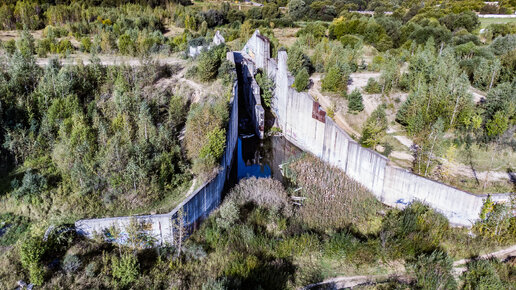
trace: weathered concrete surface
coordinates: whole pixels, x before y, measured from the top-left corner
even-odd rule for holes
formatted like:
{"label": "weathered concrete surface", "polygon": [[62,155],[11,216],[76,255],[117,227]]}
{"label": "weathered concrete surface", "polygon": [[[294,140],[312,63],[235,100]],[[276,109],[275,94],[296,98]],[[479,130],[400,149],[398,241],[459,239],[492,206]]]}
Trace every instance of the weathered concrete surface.
{"label": "weathered concrete surface", "polygon": [[[349,176],[353,178],[370,190],[385,204],[396,207],[403,207],[415,200],[420,200],[428,204],[447,217],[453,225],[470,226],[478,219],[480,210],[487,195],[475,195],[438,182],[427,179],[404,170],[391,166],[388,159],[375,151],[362,147],[341,129],[331,118],[317,119],[318,104],[309,94],[297,91],[292,87],[293,78],[288,71],[287,64],[287,53],[279,50],[277,62],[271,59],[264,61],[262,51],[267,51],[263,46],[264,42],[259,39],[257,31],[245,46],[245,50],[250,52],[250,56],[256,63],[267,64],[268,75],[273,79],[276,85],[272,102],[272,110],[276,116],[276,123],[281,129],[286,139],[302,149],[341,169]],[[496,194],[491,196],[495,202],[504,202],[509,200],[509,194]]]}
{"label": "weathered concrete surface", "polygon": [[[203,185],[189,196],[170,213],[165,214],[138,216],[104,218],[79,220],[74,224],[78,233],[87,237],[92,238],[96,234],[101,234],[105,239],[114,241],[125,244],[130,237],[128,230],[131,224],[136,222],[142,225],[143,232],[150,238],[147,244],[141,246],[162,246],[168,244],[174,244],[174,241],[177,237],[174,232],[177,221],[178,213],[181,209],[183,213],[181,216],[184,220],[184,225],[189,228],[195,227],[197,223],[208,216],[221,202],[221,195],[226,182],[229,178],[233,158],[237,143],[238,133],[238,84],[236,81],[233,88],[233,97],[230,102],[231,106],[230,116],[227,131],[226,146],[219,172],[215,178]],[[116,227],[120,234],[116,237],[109,237],[110,228]]]}

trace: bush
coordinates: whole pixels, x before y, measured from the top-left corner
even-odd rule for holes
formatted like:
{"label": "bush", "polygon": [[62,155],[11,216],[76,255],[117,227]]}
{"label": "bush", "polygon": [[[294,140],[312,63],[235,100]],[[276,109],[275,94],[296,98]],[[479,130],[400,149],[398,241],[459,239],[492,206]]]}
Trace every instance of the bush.
{"label": "bush", "polygon": [[17,242],[17,241],[28,229],[30,220],[25,217],[19,216],[9,213],[0,214],[0,230],[2,233],[0,237],[0,246],[8,246],[12,245]]}
{"label": "bush", "polygon": [[44,38],[37,42],[37,45],[36,52],[38,56],[39,57],[43,58],[47,56],[47,55],[51,50],[52,42],[49,40],[51,39]]}
{"label": "bush", "polygon": [[30,280],[33,284],[37,285],[41,285],[44,281],[44,269],[42,263],[43,256],[45,255],[47,248],[45,243],[41,237],[32,236],[26,239],[23,242],[20,249],[20,258],[22,265],[25,269],[29,271]]}
{"label": "bush", "polygon": [[492,260],[476,260],[471,262],[467,266],[468,270],[463,274],[462,279],[464,283],[463,288],[466,289],[507,289],[497,272],[495,266],[499,262]]}
{"label": "bush", "polygon": [[300,92],[304,91],[307,89],[309,80],[309,75],[307,70],[305,69],[307,68],[303,68],[295,77],[295,80],[293,85],[299,93]]}
{"label": "bush", "polygon": [[82,37],[80,43],[80,48],[79,48],[81,52],[87,52],[89,53],[91,49],[92,43],[89,37]]}
{"label": "bush", "polygon": [[[211,170],[218,160],[223,152],[225,141],[225,132],[224,128],[228,117],[228,110],[226,101],[220,100],[215,104],[193,105],[189,113],[186,124],[185,141],[186,149],[188,158],[193,162],[196,168],[195,172],[200,173],[205,173]],[[209,156],[212,158],[207,158]]]}
{"label": "bush", "polygon": [[3,47],[9,55],[11,55],[15,53],[16,49],[16,43],[14,39],[12,39],[2,43],[2,45]]}
{"label": "bush", "polygon": [[224,59],[226,60],[223,60],[218,70],[218,77],[223,80],[222,81],[225,86],[232,86],[234,81],[236,80],[236,73],[235,68],[233,63],[228,60]]}
{"label": "bush", "polygon": [[125,34],[122,34],[118,39],[117,43],[118,49],[121,54],[128,55],[134,55],[136,52],[135,40],[134,42],[129,35]]}
{"label": "bush", "polygon": [[55,48],[54,52],[60,54],[65,54],[73,52],[74,48],[69,39],[64,39],[60,41],[59,42]]}
{"label": "bush", "polygon": [[266,72],[261,72],[257,74],[255,78],[260,88],[261,92],[261,96],[266,106],[269,107],[271,106],[272,96],[273,98],[274,83],[268,76]]}
{"label": "bush", "polygon": [[226,140],[226,133],[225,129],[215,128],[209,132],[207,136],[208,142],[204,145],[199,154],[199,158],[203,159],[207,158],[211,158],[216,161],[220,160],[224,152]]}
{"label": "bush", "polygon": [[416,262],[411,265],[412,268],[416,277],[416,286],[420,289],[457,289],[457,284],[453,276],[453,260],[445,253],[441,251],[435,251],[428,255],[421,255],[417,258]]}
{"label": "bush", "polygon": [[221,206],[219,211],[220,217],[217,217],[216,221],[218,226],[223,229],[228,230],[233,226],[238,219],[239,217],[239,209],[235,202],[231,200],[228,201],[223,203],[223,205]]}
{"label": "bush", "polygon": [[276,211],[283,210],[284,214],[288,216],[291,210],[288,195],[280,182],[274,179],[266,178],[258,178],[260,179],[254,177],[242,180],[231,190],[228,198],[234,201],[239,205],[243,205],[249,202],[256,204],[258,206],[276,210]]}
{"label": "bush", "polygon": [[438,248],[442,240],[449,232],[449,222],[444,216],[436,212],[427,205],[420,202],[413,202],[401,211],[390,211],[384,219],[380,236],[383,246],[384,244],[390,256],[394,258],[401,258],[399,257],[411,258],[422,253],[431,252]]}
{"label": "bush", "polygon": [[343,72],[338,66],[334,65],[328,71],[324,77],[322,81],[322,88],[324,91],[337,92],[343,92],[345,93],[347,86],[347,82],[348,76],[343,74]]}
{"label": "bush", "polygon": [[292,48],[288,50],[288,54],[287,63],[288,69],[295,77],[303,68],[306,69],[308,73],[310,70],[311,64],[309,59],[304,53],[302,49],[298,46],[293,46]]}
{"label": "bush", "polygon": [[227,48],[223,45],[212,49],[211,50],[202,52],[199,57],[198,66],[199,78],[204,82],[212,80],[217,76],[218,71],[223,59],[225,59],[226,53]]}
{"label": "bush", "polygon": [[113,256],[112,259],[112,273],[113,277],[117,279],[117,280],[121,285],[123,287],[127,286],[133,282],[138,278],[139,274],[139,264],[137,259],[135,255],[129,254],[122,254],[120,258]]}
{"label": "bush", "polygon": [[370,148],[375,148],[377,144],[379,144],[382,138],[385,134],[388,124],[384,105],[381,105],[376,108],[368,118],[362,130],[362,135],[359,142],[364,146]]}
{"label": "bush", "polygon": [[369,78],[366,86],[364,89],[367,93],[372,94],[376,94],[381,93],[381,87],[379,83],[373,78]]}
{"label": "bush", "polygon": [[24,198],[26,201],[30,201],[31,198],[38,195],[47,188],[47,181],[45,177],[36,172],[35,174],[32,169],[28,169],[25,173],[20,186],[18,188],[18,184],[17,180],[12,183],[13,190],[12,195],[17,198]]}
{"label": "bush", "polygon": [[62,269],[67,273],[73,273],[77,271],[80,267],[82,263],[81,262],[78,256],[74,255],[66,255],[63,260],[62,265]]}
{"label": "bush", "polygon": [[352,93],[348,95],[348,111],[351,112],[359,112],[363,111],[364,108],[362,96],[359,90],[355,89]]}

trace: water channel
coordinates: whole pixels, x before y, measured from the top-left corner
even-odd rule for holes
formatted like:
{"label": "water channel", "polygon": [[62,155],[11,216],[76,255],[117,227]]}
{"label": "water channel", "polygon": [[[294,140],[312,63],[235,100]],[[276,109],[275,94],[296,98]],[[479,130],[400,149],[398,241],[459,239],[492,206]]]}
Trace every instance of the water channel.
{"label": "water channel", "polygon": [[[243,178],[256,177],[271,177],[278,180],[283,181],[283,177],[280,170],[280,165],[301,154],[301,150],[281,136],[270,136],[260,139],[256,135],[254,129],[254,125],[248,109],[249,105],[243,92],[244,84],[243,86],[242,67],[237,63],[237,73],[239,92],[239,132],[237,144],[237,155],[236,161],[233,166],[233,179],[236,183]],[[271,122],[272,114],[268,111],[266,114],[266,123]]]}

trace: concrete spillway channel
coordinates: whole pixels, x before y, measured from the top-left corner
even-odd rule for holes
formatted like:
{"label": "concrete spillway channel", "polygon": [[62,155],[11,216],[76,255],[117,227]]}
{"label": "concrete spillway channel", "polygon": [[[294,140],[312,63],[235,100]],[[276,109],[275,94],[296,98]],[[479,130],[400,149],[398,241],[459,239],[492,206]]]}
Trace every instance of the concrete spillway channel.
{"label": "concrete spillway channel", "polygon": [[[235,183],[243,178],[254,177],[271,177],[283,181],[283,177],[280,169],[280,165],[303,152],[301,150],[289,142],[283,136],[268,136],[264,134],[263,138],[260,138],[259,127],[257,123],[259,118],[255,115],[257,111],[255,108],[257,102],[254,98],[252,91],[253,87],[251,83],[254,78],[249,78],[247,69],[242,63],[242,59],[239,53],[235,53],[235,64],[237,73],[239,102],[238,130],[237,153],[236,163],[232,167],[233,171],[231,175]],[[264,112],[263,117],[271,116],[270,112]]]}

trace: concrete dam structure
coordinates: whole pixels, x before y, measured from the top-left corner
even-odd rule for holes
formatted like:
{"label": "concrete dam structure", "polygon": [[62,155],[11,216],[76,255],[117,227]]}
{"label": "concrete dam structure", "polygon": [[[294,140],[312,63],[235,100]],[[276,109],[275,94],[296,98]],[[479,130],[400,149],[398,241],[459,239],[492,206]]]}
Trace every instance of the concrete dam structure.
{"label": "concrete dam structure", "polygon": [[[355,141],[330,118],[321,107],[308,93],[296,91],[293,87],[294,78],[287,69],[287,53],[279,50],[277,60],[270,57],[270,42],[256,31],[245,46],[243,53],[254,64],[255,68],[265,70],[275,83],[275,89],[272,104],[272,110],[276,117],[276,124],[282,131],[286,139],[303,150],[311,153],[332,165],[341,169],[348,175],[372,191],[375,196],[384,203],[390,206],[402,208],[414,200],[419,200],[429,205],[447,217],[453,225],[470,227],[479,219],[479,214],[487,195],[476,195],[414,174],[404,169],[389,165],[389,159],[372,150],[362,147]],[[491,194],[493,202],[507,202],[511,197],[507,194]]]}
{"label": "concrete dam structure", "polygon": [[[177,230],[178,218],[182,218],[184,227],[193,228],[220,205],[224,189],[231,178],[230,173],[235,164],[235,154],[240,145],[239,140],[239,101],[254,131],[259,138],[264,138],[264,110],[260,98],[260,89],[255,79],[256,73],[261,69],[274,81],[275,85],[271,108],[276,118],[276,125],[281,129],[286,140],[303,150],[311,153],[341,170],[373,192],[378,199],[389,206],[402,207],[415,200],[423,201],[447,217],[453,225],[470,226],[478,219],[481,208],[486,197],[472,194],[416,175],[409,171],[389,165],[389,159],[374,151],[360,146],[329,117],[323,109],[309,94],[296,91],[292,86],[294,79],[287,69],[287,53],[279,50],[277,60],[270,57],[270,44],[268,39],[259,34],[258,29],[240,52],[229,52],[226,57],[234,63],[239,71],[239,80],[233,84],[233,96],[230,102],[230,118],[227,126],[226,147],[221,161],[219,173],[211,180],[201,186],[169,213],[163,214],[78,220],[75,224],[78,233],[92,239],[97,234],[102,235],[105,239],[121,243],[128,243],[130,237],[128,229],[135,223],[140,224],[143,232],[149,237],[146,246],[161,246],[174,244],[178,237]],[[510,197],[505,194],[491,195],[493,202],[507,202]],[[283,149],[282,158],[290,151],[284,142],[274,143]],[[110,232],[114,228],[118,229],[116,237],[111,236]],[[278,164],[283,160],[273,160]]]}
{"label": "concrete dam structure", "polygon": [[[238,132],[238,83],[235,82],[233,88],[233,96],[230,101],[230,115],[227,128],[226,143],[226,147],[221,161],[219,173],[211,180],[201,186],[187,197],[173,210],[169,213],[163,214],[136,216],[117,217],[79,220],[75,224],[76,230],[78,234],[91,238],[98,234],[104,238],[111,241],[123,244],[127,244],[130,239],[129,229],[136,223],[140,225],[140,229],[144,232],[147,238],[147,244],[139,246],[146,247],[172,245],[178,238],[178,217],[183,219],[182,226],[187,229],[195,228],[198,223],[204,219],[215,209],[220,205],[223,191],[227,182],[230,180],[230,174],[233,164],[234,154],[237,146]],[[111,233],[115,227],[117,232],[116,238]]]}

